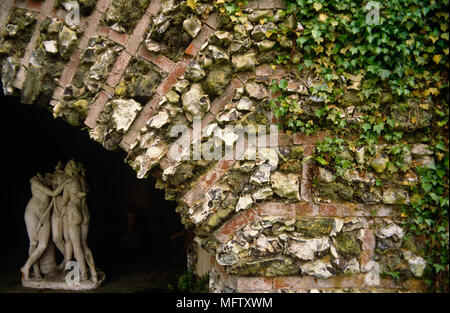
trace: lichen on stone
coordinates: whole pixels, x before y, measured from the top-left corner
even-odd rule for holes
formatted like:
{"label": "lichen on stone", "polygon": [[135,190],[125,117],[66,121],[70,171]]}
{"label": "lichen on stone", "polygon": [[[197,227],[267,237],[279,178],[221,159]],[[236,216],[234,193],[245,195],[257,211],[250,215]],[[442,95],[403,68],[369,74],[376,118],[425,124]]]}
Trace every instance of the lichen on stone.
{"label": "lichen on stone", "polygon": [[111,26],[112,29],[121,33],[126,33],[131,34],[135,27],[147,8],[151,0],[129,0],[125,1],[121,0],[113,0],[107,11],[103,20],[107,25]]}
{"label": "lichen on stone", "polygon": [[332,232],[334,223],[334,219],[330,218],[301,218],[297,220],[295,227],[297,231],[307,237],[313,238],[320,236],[328,235]]}
{"label": "lichen on stone", "polygon": [[23,9],[14,7],[12,10],[5,28],[1,33],[0,44],[0,57],[7,55],[13,55],[18,58],[22,58],[25,53],[27,45],[30,42],[37,19],[37,14]]}
{"label": "lichen on stone", "polygon": [[131,98],[139,102],[144,105],[149,101],[156,92],[156,89],[164,75],[156,66],[141,58],[133,58],[123,77],[118,85],[115,89],[115,95],[124,98]]}

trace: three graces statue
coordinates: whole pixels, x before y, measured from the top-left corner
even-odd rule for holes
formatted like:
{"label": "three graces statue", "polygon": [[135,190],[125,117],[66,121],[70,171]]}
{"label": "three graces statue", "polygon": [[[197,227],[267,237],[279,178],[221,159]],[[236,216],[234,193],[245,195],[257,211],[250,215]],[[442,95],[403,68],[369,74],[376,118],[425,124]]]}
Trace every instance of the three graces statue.
{"label": "three graces statue", "polygon": [[[25,221],[30,242],[29,251],[29,256],[25,264],[21,269],[23,279],[22,284],[27,287],[38,288],[73,289],[77,290],[97,288],[104,279],[104,273],[96,269],[92,252],[87,243],[88,232],[90,217],[86,199],[88,189],[83,164],[70,160],[65,166],[59,161],[54,173],[42,175],[38,174],[30,179],[32,197],[28,203],[25,213]],[[79,273],[79,283],[75,286],[67,286],[66,276],[69,263],[75,257]],[[60,265],[56,266],[53,243],[65,258]]]}

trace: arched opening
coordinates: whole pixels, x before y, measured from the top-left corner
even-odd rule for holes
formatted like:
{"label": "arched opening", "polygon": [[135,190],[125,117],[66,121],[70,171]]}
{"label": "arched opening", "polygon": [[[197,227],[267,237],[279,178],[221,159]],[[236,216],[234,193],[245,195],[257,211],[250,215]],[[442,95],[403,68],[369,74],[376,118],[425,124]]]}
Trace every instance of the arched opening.
{"label": "arched opening", "polygon": [[97,267],[106,272],[107,280],[99,292],[166,291],[168,285],[174,285],[178,276],[186,267],[185,236],[172,236],[183,232],[183,228],[179,215],[175,211],[175,203],[164,200],[164,191],[154,189],[155,183],[153,178],[138,180],[135,173],[124,161],[125,155],[123,151],[108,152],[97,143],[90,139],[86,131],[74,128],[62,121],[53,119],[51,112],[43,108],[32,105],[22,105],[16,97],[6,97],[1,94],[2,114],[0,114],[0,127],[3,134],[1,171],[3,184],[0,194],[1,203],[0,216],[0,243],[3,251],[0,260],[0,291],[33,291],[20,287],[20,270],[27,258],[29,244],[24,219],[25,208],[31,196],[29,179],[37,173],[53,172],[59,160],[66,162],[72,158],[84,164],[90,191],[88,201],[91,217],[88,241],[93,251]]}

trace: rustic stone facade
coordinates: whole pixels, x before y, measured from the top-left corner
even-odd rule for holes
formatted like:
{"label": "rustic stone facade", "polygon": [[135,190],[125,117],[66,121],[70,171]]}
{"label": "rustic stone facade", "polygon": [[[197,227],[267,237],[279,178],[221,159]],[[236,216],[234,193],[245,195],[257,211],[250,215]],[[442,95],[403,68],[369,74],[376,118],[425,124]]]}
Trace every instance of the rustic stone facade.
{"label": "rustic stone facade", "polygon": [[[76,126],[87,126],[91,138],[110,150],[123,149],[128,153],[126,161],[135,169],[140,179],[152,175],[157,178],[157,188],[165,189],[167,200],[177,201],[183,223],[196,233],[194,251],[188,263],[202,273],[210,272],[210,290],[216,292],[337,292],[422,291],[426,289],[420,277],[425,263],[414,251],[415,243],[406,242],[397,218],[401,212],[396,205],[408,202],[408,194],[395,183],[389,189],[370,192],[374,178],[349,174],[347,183],[335,181],[332,173],[318,167],[312,160],[301,162],[312,153],[315,144],[328,135],[326,129],[313,135],[278,133],[275,141],[269,134],[270,126],[277,123],[267,102],[272,95],[268,87],[272,79],[288,79],[290,94],[308,98],[308,84],[316,78],[297,79],[287,68],[270,66],[276,53],[269,29],[286,20],[276,12],[283,7],[283,1],[268,0],[248,1],[247,18],[234,21],[219,13],[209,1],[198,1],[194,10],[184,1],[144,0],[122,1],[113,0],[79,1],[82,9],[79,25],[71,26],[64,22],[67,12],[62,4],[66,1],[6,0],[1,3],[0,22],[0,56],[4,94],[20,95],[22,102],[48,104],[54,115]],[[211,148],[234,145],[236,139],[226,132],[226,125],[251,126],[265,125],[256,160],[223,159],[219,160],[194,160],[195,149],[209,150],[205,145],[213,139]],[[183,125],[193,133],[194,150],[185,151],[188,160],[172,158],[169,151],[176,139],[168,135],[174,125]],[[373,278],[378,268],[402,270],[409,278],[400,282],[387,277]],[[411,157],[432,163],[432,157],[426,147],[417,146]],[[375,171],[383,171],[384,155],[371,161]],[[349,156],[352,160],[365,162],[363,153]],[[359,187],[367,197],[367,201],[354,195]],[[274,22],[262,24],[258,20],[270,15]],[[201,117],[200,131],[195,132],[195,117]]]}

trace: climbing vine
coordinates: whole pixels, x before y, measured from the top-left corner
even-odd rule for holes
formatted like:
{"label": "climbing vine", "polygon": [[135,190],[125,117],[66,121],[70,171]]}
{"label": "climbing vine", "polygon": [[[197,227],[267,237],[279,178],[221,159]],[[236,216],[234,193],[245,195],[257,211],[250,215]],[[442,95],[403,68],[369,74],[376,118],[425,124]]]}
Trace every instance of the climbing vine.
{"label": "climbing vine", "polygon": [[[385,183],[391,183],[400,176],[411,182],[407,185],[412,195],[409,204],[403,205],[402,216],[408,235],[421,241],[424,248],[421,254],[427,260],[426,281],[434,291],[448,291],[449,276],[448,265],[448,205],[448,100],[448,40],[448,1],[400,0],[377,2],[354,0],[286,0],[286,10],[279,10],[276,15],[283,16],[284,23],[276,23],[276,16],[261,17],[260,24],[274,23],[275,28],[268,27],[266,38],[277,42],[273,49],[277,51],[272,67],[283,66],[296,70],[296,78],[308,77],[308,93],[299,97],[289,90],[289,78],[273,79],[270,88],[273,95],[270,104],[281,129],[309,134],[326,129],[331,135],[317,145],[311,158],[319,165],[328,169],[338,177],[344,177],[350,170],[362,173],[371,171],[371,160],[380,155],[379,146],[385,146],[383,153],[388,155],[383,173],[377,172],[375,176],[375,186],[380,187]],[[432,148],[435,162],[425,165],[410,159],[412,142],[422,142]],[[243,17],[244,1],[217,0],[216,4],[222,13],[228,14],[233,21]],[[355,155],[361,149],[365,150],[366,157],[369,161],[355,162],[349,154]]]}
{"label": "climbing vine", "polygon": [[[409,186],[413,195],[410,204],[403,207],[404,225],[409,232],[424,242],[422,253],[427,260],[426,281],[434,291],[448,291],[449,276],[448,267],[448,206],[448,135],[444,134],[448,127],[448,14],[446,10],[449,1],[391,1],[380,5],[379,23],[373,24],[367,23],[366,1],[321,1],[299,0],[287,1],[288,7],[286,14],[291,14],[296,22],[276,30],[280,42],[284,36],[294,35],[296,44],[289,55],[279,56],[275,63],[288,65],[294,54],[301,54],[296,66],[299,72],[312,71],[320,78],[318,83],[310,87],[310,94],[321,102],[315,111],[316,124],[312,118],[306,121],[298,117],[303,113],[300,102],[290,97],[285,91],[287,84],[284,80],[272,82],[272,92],[282,91],[272,102],[272,107],[283,128],[295,130],[309,134],[327,124],[327,129],[335,134],[337,138],[327,138],[317,146],[312,157],[318,164],[332,169],[338,176],[342,176],[350,169],[366,170],[364,164],[355,164],[343,155],[342,151],[353,151],[365,147],[372,157],[376,152],[375,146],[381,143],[390,143],[389,154],[391,158],[387,163],[386,170],[390,175],[400,172],[417,174],[418,181]],[[413,162],[405,162],[405,157],[410,151],[408,132],[423,128],[420,123],[429,117],[432,127],[425,130],[421,140],[428,143],[433,147],[436,162],[426,166],[417,165]],[[354,95],[349,104],[359,106],[359,117],[352,120],[347,113],[349,95]],[[418,113],[419,109],[432,112],[428,116]],[[406,122],[399,117],[406,112]],[[377,186],[382,184],[382,180],[376,179]]]}
{"label": "climbing vine", "polygon": [[404,216],[409,218],[405,221],[405,225],[410,233],[421,239],[424,245],[423,254],[426,255],[428,267],[426,268],[427,284],[435,291],[448,292],[449,280],[449,230],[448,226],[449,192],[448,180],[449,164],[449,157],[448,148],[445,147],[441,137],[433,147],[440,161],[427,167],[419,167],[416,169],[420,179],[420,183],[410,187],[413,194],[411,201],[411,205],[403,208]]}

